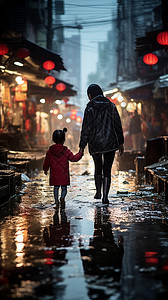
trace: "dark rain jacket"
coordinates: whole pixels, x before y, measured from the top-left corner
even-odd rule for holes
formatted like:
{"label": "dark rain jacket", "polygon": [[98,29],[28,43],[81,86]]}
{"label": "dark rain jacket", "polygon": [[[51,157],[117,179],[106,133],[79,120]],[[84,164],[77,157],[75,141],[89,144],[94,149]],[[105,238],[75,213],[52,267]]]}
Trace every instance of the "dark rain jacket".
{"label": "dark rain jacket", "polygon": [[103,96],[99,95],[92,99],[87,105],[84,113],[84,117],[82,127],[80,142],[79,147],[83,149],[88,144],[90,154],[103,153],[113,151],[119,149],[119,145],[123,144],[124,142],[123,132],[120,117],[116,107],[110,100]]}
{"label": "dark rain jacket", "polygon": [[43,165],[43,170],[47,172],[50,168],[50,185],[69,185],[70,183],[69,168],[69,161],[74,162],[76,162],[80,160],[82,156],[82,153],[78,152],[75,156],[67,147],[60,144],[55,144],[51,146],[47,152]]}

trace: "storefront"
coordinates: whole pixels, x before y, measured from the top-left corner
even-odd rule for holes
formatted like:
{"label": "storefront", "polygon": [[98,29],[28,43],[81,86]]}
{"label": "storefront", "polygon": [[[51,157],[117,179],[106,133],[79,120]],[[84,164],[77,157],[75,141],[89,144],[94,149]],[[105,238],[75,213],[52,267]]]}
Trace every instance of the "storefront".
{"label": "storefront", "polygon": [[[5,144],[5,140],[4,135],[11,134],[15,134],[19,138],[20,133],[24,137],[25,143],[31,148],[36,141],[37,143],[36,134],[43,135],[44,128],[50,130],[49,105],[57,99],[63,99],[66,97],[75,95],[77,92],[72,89],[72,85],[59,79],[60,75],[58,72],[65,69],[62,60],[60,56],[50,51],[28,41],[27,40],[19,41],[5,41],[8,46],[8,52],[2,56],[0,64],[0,134],[1,132],[0,143]],[[50,71],[50,67],[44,67],[44,62],[52,62],[54,67]],[[39,99],[45,98],[46,106],[43,105]],[[52,83],[47,81],[48,77],[54,81]],[[5,146],[9,146],[9,137]],[[44,118],[47,123],[46,125],[43,124]]]}

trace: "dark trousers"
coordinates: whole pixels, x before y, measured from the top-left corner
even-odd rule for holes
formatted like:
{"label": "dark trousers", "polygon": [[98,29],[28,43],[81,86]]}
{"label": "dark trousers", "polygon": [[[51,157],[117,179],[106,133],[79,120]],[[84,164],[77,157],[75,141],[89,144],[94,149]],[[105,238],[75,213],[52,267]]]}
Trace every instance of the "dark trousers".
{"label": "dark trousers", "polygon": [[115,155],[115,151],[110,151],[112,152],[103,153],[93,154],[92,156],[94,161],[95,169],[95,175],[103,175],[105,177],[109,177],[111,176],[111,172],[112,166],[114,159]]}

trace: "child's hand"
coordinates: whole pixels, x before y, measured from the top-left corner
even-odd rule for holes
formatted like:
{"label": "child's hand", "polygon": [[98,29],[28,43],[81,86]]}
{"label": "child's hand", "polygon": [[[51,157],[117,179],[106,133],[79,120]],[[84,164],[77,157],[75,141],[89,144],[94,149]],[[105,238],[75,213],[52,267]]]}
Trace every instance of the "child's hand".
{"label": "child's hand", "polygon": [[44,171],[44,173],[46,176],[48,172],[46,171]]}

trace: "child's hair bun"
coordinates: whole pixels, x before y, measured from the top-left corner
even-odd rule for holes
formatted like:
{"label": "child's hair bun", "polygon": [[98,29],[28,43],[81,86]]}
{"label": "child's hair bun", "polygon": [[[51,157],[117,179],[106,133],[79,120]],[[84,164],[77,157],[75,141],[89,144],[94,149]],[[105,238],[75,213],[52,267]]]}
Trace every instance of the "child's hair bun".
{"label": "child's hair bun", "polygon": [[67,132],[67,128],[63,128],[63,131],[64,133]]}

